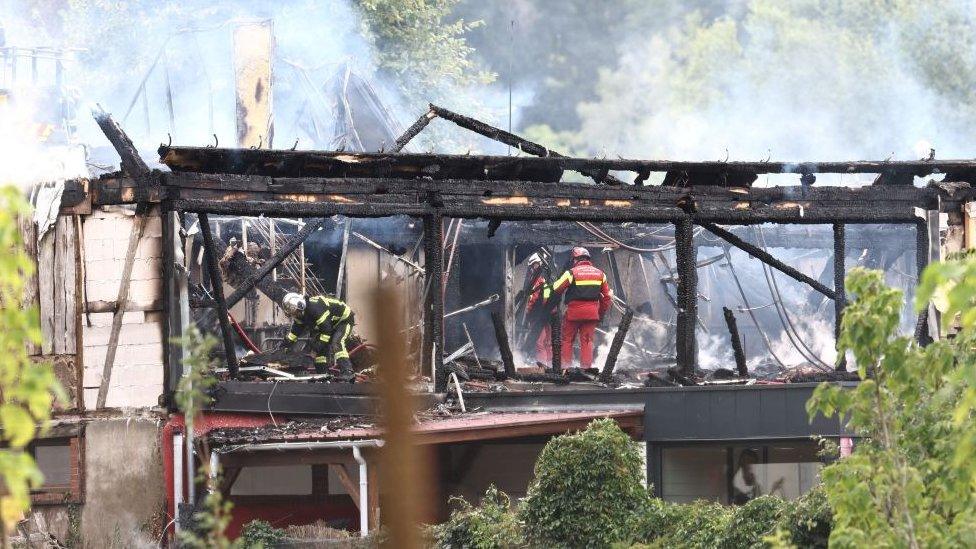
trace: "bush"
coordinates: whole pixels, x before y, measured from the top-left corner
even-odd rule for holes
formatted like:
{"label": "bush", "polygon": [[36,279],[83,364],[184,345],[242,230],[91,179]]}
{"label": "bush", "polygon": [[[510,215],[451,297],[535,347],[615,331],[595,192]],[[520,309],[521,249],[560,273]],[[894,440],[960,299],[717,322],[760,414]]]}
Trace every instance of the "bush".
{"label": "bush", "polygon": [[267,522],[262,520],[252,520],[245,525],[241,534],[241,541],[246,548],[256,548],[261,547],[269,549],[280,546],[285,540],[286,534],[283,529],[276,528]]}
{"label": "bush", "polygon": [[652,547],[672,547],[712,549],[720,545],[726,533],[734,509],[714,502],[698,501],[691,504],[662,504],[669,508],[666,515],[668,522],[665,535],[653,541]]}
{"label": "bush", "polygon": [[735,549],[763,546],[762,538],[774,531],[787,513],[787,502],[779,497],[771,496],[761,496],[733,509],[723,537],[718,545],[722,548]]}
{"label": "bush", "polygon": [[777,527],[788,533],[788,538],[794,546],[805,548],[827,548],[829,538],[833,524],[833,515],[825,491],[821,485],[790,504],[790,508],[782,517]]}
{"label": "bush", "polygon": [[634,515],[646,509],[649,494],[642,484],[643,464],[637,444],[610,419],[593,421],[584,432],[553,438],[543,450],[535,466],[535,476],[520,510],[520,516],[525,525],[525,533],[530,542],[547,547],[605,547],[616,541],[626,541],[632,538]]}
{"label": "bush", "polygon": [[500,549],[522,545],[518,521],[512,510],[509,496],[490,485],[479,506],[475,507],[462,498],[453,498],[452,502],[459,504],[460,508],[452,512],[449,520],[443,524],[436,526],[432,529],[435,545],[444,548]]}

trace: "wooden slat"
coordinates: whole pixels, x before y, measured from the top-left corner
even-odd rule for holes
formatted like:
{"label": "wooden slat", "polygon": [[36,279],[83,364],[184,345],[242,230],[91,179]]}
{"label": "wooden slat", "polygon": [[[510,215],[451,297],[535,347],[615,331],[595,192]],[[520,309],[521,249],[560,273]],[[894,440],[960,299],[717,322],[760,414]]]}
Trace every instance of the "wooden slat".
{"label": "wooden slat", "polygon": [[55,316],[55,307],[54,303],[56,270],[55,269],[55,247],[56,233],[55,228],[51,226],[38,245],[38,292],[40,319],[42,339],[41,353],[45,355],[53,354],[54,350]]}
{"label": "wooden slat", "polygon": [[74,354],[76,350],[76,321],[77,253],[78,237],[72,216],[59,216],[55,225],[54,260],[54,272],[57,276],[54,280],[54,332],[53,348],[55,354]]}
{"label": "wooden slat", "polygon": [[[38,260],[38,249],[36,237],[36,227],[31,216],[24,216],[19,219],[20,228],[26,252],[34,266],[34,271],[24,280],[24,293],[23,302],[26,307],[39,307],[37,262]],[[35,356],[41,354],[41,346],[28,342],[27,344],[28,355]]]}

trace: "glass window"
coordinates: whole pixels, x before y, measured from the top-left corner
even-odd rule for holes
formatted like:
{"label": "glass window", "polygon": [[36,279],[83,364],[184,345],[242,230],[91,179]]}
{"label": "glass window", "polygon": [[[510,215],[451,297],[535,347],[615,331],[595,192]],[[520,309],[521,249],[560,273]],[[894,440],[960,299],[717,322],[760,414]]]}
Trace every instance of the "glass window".
{"label": "glass window", "polygon": [[762,495],[774,495],[787,499],[795,499],[812,489],[819,481],[819,474],[822,467],[816,443],[809,440],[762,445],[735,446],[723,445],[707,445],[665,448],[662,452],[661,496],[664,500],[681,503],[702,499],[735,504],[743,504]]}
{"label": "glass window", "polygon": [[244,467],[231,488],[231,496],[295,495],[312,495],[312,469],[310,465],[288,465],[286,466],[274,466]]}
{"label": "glass window", "polygon": [[662,496],[664,500],[680,503],[686,503],[701,499],[710,500],[723,503],[728,501],[727,465],[727,452],[725,446],[697,446],[693,447],[664,448],[662,454]]}
{"label": "glass window", "polygon": [[52,443],[42,442],[33,448],[35,460],[44,477],[44,486],[48,487],[65,486],[70,486],[71,476],[71,449],[69,440],[62,441],[52,441]]}

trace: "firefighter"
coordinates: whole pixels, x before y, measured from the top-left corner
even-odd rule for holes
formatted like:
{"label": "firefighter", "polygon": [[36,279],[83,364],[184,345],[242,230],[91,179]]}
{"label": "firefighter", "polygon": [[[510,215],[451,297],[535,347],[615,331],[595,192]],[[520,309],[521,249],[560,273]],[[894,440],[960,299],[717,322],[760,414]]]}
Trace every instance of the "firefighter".
{"label": "firefighter", "polygon": [[354,323],[354,316],[352,310],[345,302],[332,296],[324,295],[313,296],[307,299],[303,295],[296,293],[287,293],[283,301],[283,309],[294,321],[287,337],[286,349],[291,351],[300,336],[307,332],[309,336],[309,348],[314,354],[314,364],[317,373],[324,373],[329,369],[348,375],[353,373],[350,357],[346,344]]}
{"label": "firefighter", "polygon": [[562,323],[561,360],[564,371],[572,362],[574,341],[578,333],[580,341],[580,364],[583,369],[591,368],[593,360],[593,345],[595,329],[611,306],[612,294],[604,272],[592,264],[590,253],[584,247],[574,247],[571,253],[571,265],[553,285],[553,292],[563,295],[567,305]]}
{"label": "firefighter", "polygon": [[529,257],[527,264],[528,268],[526,279],[531,281],[530,292],[526,306],[526,317],[529,328],[529,337],[525,344],[527,348],[534,343],[535,360],[545,366],[549,366],[552,361],[552,348],[550,320],[555,302],[551,299],[552,287],[549,273],[540,255],[536,253]]}

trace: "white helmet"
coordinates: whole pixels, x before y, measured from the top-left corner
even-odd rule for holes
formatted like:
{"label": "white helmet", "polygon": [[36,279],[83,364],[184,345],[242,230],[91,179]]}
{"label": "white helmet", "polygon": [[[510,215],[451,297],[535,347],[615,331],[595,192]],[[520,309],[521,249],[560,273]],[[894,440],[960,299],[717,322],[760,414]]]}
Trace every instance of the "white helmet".
{"label": "white helmet", "polygon": [[527,261],[527,265],[530,267],[537,266],[542,264],[542,259],[539,253],[535,253],[528,257]]}
{"label": "white helmet", "polygon": [[290,292],[285,295],[282,303],[282,307],[286,314],[297,319],[301,317],[304,312],[306,305],[306,301],[304,296],[298,293]]}

